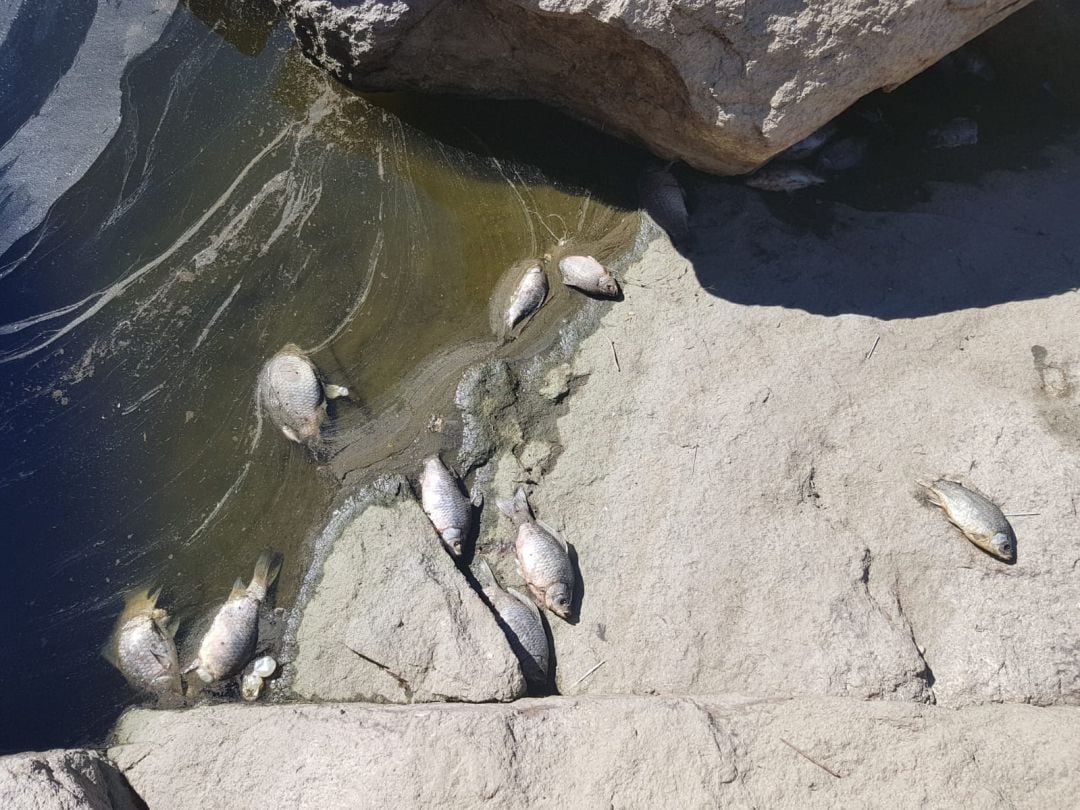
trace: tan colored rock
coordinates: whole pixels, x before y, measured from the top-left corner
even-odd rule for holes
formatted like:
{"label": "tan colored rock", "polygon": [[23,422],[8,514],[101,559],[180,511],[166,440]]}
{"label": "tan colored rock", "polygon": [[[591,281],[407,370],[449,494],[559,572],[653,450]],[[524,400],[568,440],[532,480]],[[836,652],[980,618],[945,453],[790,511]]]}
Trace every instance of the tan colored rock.
{"label": "tan colored rock", "polygon": [[385,506],[369,506],[344,529],[326,560],[319,585],[306,608],[297,635],[298,650],[292,687],[303,698],[323,700],[359,700],[383,702],[470,701],[511,700],[527,692],[519,664],[489,608],[481,601],[450,558],[419,504],[410,498]]}
{"label": "tan colored rock", "polygon": [[[551,621],[559,690],[565,694],[740,692],[932,699],[949,706],[985,702],[1080,703],[1080,547],[1077,543],[1080,467],[1080,354],[1076,339],[1075,230],[1080,144],[1074,140],[1041,155],[1048,168],[988,173],[977,185],[935,183],[931,200],[889,217],[836,204],[813,204],[814,224],[829,221],[828,239],[772,213],[773,197],[726,183],[703,181],[693,191],[702,204],[694,266],[658,240],[626,275],[635,281],[574,358],[574,374],[587,376],[558,419],[559,458],[530,497],[539,517],[560,530],[576,551],[583,590],[576,624]],[[1008,566],[979,551],[934,509],[917,502],[915,481],[954,474],[995,498],[1012,517],[1020,549],[1017,565]],[[505,566],[499,572],[508,587],[519,582]]]}
{"label": "tan colored rock", "polygon": [[78,749],[25,753],[0,757],[0,806],[7,810],[132,810],[144,806],[114,765],[97,752]]}
{"label": "tan colored rock", "polygon": [[698,699],[628,697],[526,700],[510,705],[451,705],[380,707],[358,705],[216,706],[181,712],[131,711],[122,718],[110,753],[131,783],[155,810],[174,808],[432,808],[783,807],[822,808],[876,805],[895,807],[1068,807],[1080,804],[1080,709],[993,706],[954,711],[920,705],[832,699],[755,700],[736,696],[711,696]]}
{"label": "tan colored rock", "polygon": [[1029,0],[916,0],[773,2],[674,2],[670,0],[480,0],[468,3],[416,2],[391,4],[369,0],[341,3],[328,0],[278,0],[306,54],[344,81],[360,89],[449,92],[500,98],[527,98],[542,101],[619,136],[641,142],[665,159],[679,159],[709,172],[747,172],[818,128],[867,93],[903,82],[1025,4]]}

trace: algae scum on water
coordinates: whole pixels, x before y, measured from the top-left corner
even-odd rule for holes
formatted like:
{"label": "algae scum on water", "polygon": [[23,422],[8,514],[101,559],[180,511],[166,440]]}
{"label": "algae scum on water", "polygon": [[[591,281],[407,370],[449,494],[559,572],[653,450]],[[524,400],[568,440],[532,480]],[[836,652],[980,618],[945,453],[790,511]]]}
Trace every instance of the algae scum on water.
{"label": "algae scum on water", "polygon": [[[159,5],[114,14],[17,7],[0,52],[9,67],[44,58],[30,22],[53,21],[55,74],[5,84],[5,108],[41,130],[38,143],[5,128],[5,197],[0,264],[0,509],[7,518],[8,570],[20,572],[1,597],[18,628],[4,650],[11,667],[0,751],[100,741],[121,709],[139,697],[99,653],[133,589],[161,588],[159,603],[178,624],[177,647],[184,667],[235,578],[268,546],[285,555],[275,603],[291,607],[310,561],[310,542],[319,534],[343,481],[358,485],[385,471],[413,472],[423,456],[457,447],[462,427],[452,397],[465,369],[487,360],[534,356],[557,344],[561,327],[584,303],[560,289],[512,340],[492,333],[488,303],[513,265],[576,249],[610,260],[628,248],[638,228],[631,185],[616,168],[637,160],[635,152],[536,107],[392,96],[365,98],[343,89],[301,58],[287,29],[253,3],[233,17],[223,4]],[[285,440],[258,408],[255,384],[263,364],[286,344],[295,344],[350,397],[331,402],[323,456]],[[111,95],[82,73],[104,65],[117,84]],[[116,49],[134,24],[146,41]],[[75,146],[42,157],[41,142]]]}

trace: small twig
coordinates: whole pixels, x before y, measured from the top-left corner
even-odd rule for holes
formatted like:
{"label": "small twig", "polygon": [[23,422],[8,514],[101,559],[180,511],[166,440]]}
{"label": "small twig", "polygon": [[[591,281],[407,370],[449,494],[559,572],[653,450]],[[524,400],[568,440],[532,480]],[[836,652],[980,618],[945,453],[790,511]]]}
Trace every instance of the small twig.
{"label": "small twig", "polygon": [[876,337],[871,349],[867,352],[865,356],[865,360],[869,360],[874,353],[880,341],[880,335]]}
{"label": "small twig", "polygon": [[843,778],[840,774],[816,760],[783,738],[779,740],[798,754],[803,757],[808,761],[825,771],[837,779]]}
{"label": "small twig", "polygon": [[569,687],[570,691],[580,684],[607,662],[604,660],[595,665]]}
{"label": "small twig", "polygon": [[1037,516],[1042,513],[1030,512],[1026,512],[1024,513],[1008,513],[1004,515],[1007,517],[1016,517],[1033,516]]}
{"label": "small twig", "polygon": [[621,373],[621,368],[615,347],[614,341],[610,341],[614,360],[617,368],[618,372]]}

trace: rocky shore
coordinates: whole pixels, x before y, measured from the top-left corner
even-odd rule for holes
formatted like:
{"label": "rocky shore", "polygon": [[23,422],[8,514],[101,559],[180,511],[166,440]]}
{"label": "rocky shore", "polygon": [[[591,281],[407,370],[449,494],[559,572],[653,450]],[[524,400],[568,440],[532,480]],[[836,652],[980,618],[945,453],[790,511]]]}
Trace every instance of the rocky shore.
{"label": "rocky shore", "polygon": [[[554,418],[523,423],[521,437],[477,477],[490,499],[526,483],[539,516],[566,535],[583,582],[572,622],[549,619],[556,661],[553,698],[527,698],[508,645],[464,572],[447,555],[404,484],[346,522],[300,624],[291,684],[296,697],[328,703],[209,706],[181,712],[134,710],[123,717],[107,755],[149,807],[494,805],[640,806],[675,797],[680,806],[826,806],[889,796],[891,805],[1068,806],[1080,799],[1080,782],[1069,766],[1080,754],[1080,630],[1074,482],[1080,433],[1076,418],[1074,235],[1066,213],[1079,205],[1080,143],[1059,146],[1052,169],[993,173],[978,188],[940,184],[932,201],[887,219],[838,204],[787,201],[780,204],[825,206],[834,223],[828,241],[773,214],[774,200],[733,184],[704,180],[696,187],[698,250],[685,258],[659,237],[624,275],[625,300],[611,305],[570,362],[532,380],[550,399]],[[1020,559],[1009,567],[982,553],[915,496],[915,480],[951,472],[997,497],[1016,527]],[[511,585],[513,560],[497,551],[509,525],[486,507],[477,549]],[[8,765],[7,785],[35,781],[42,770]],[[1012,267],[1009,289],[986,284]],[[107,791],[94,807],[126,806]],[[964,221],[967,244],[956,243],[956,221]],[[954,270],[959,249],[972,265]]]}

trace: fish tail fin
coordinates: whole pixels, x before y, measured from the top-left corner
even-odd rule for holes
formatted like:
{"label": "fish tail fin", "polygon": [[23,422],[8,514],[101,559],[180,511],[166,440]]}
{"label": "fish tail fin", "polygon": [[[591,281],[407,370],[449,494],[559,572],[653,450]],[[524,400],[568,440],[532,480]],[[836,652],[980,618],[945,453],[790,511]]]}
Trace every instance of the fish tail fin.
{"label": "fish tail fin", "polygon": [[124,607],[118,622],[122,624],[134,616],[145,614],[149,615],[154,611],[161,591],[160,587],[154,589],[145,587],[132,590],[124,594]]}
{"label": "fish tail fin", "polygon": [[520,525],[532,520],[532,513],[529,505],[527,496],[523,487],[519,487],[512,500],[506,499],[498,499],[497,504],[499,508],[506,516],[510,518],[515,525]]}
{"label": "fish tail fin", "polygon": [[916,491],[916,497],[923,502],[938,507],[943,507],[943,503],[936,488],[934,482],[921,481],[916,481],[918,489]]}
{"label": "fish tail fin", "polygon": [[282,555],[268,550],[261,554],[256,564],[252,580],[247,591],[260,600],[264,599],[267,592],[278,576],[282,563]]}

